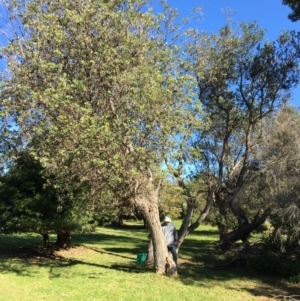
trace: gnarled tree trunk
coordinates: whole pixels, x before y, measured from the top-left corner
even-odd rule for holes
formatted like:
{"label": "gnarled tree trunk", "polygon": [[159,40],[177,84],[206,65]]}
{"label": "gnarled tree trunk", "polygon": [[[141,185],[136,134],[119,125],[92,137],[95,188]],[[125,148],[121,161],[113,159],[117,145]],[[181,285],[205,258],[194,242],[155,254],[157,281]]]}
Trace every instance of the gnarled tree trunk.
{"label": "gnarled tree trunk", "polygon": [[269,215],[272,209],[268,208],[260,215],[258,212],[253,220],[250,224],[246,218],[242,218],[242,216],[245,213],[241,210],[239,210],[239,214],[240,216],[238,217],[239,223],[238,228],[230,232],[226,232],[226,228],[222,227],[219,227],[220,233],[220,239],[217,245],[218,248],[222,250],[226,250],[230,248],[231,245],[235,242],[240,240],[244,243],[246,243],[249,236],[253,231],[263,224]]}
{"label": "gnarled tree trunk", "polygon": [[[166,273],[166,267],[170,265],[168,261],[169,256],[167,248],[166,241],[163,234],[159,217],[158,202],[158,190],[150,191],[146,190],[139,194],[135,198],[135,204],[142,213],[147,222],[148,228],[150,232],[152,243],[153,249],[154,269],[156,273],[161,274]],[[168,269],[167,268],[167,272],[172,271],[171,274],[176,273],[176,268]],[[171,263],[171,267],[175,265],[174,263]]]}

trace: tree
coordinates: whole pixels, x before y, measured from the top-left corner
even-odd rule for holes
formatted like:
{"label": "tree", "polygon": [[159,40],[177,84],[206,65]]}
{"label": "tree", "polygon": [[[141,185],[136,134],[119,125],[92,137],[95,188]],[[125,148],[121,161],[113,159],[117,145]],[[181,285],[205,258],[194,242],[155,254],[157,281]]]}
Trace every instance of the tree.
{"label": "tree", "polygon": [[[49,242],[49,233],[57,233],[57,246],[62,247],[69,247],[71,244],[70,232],[76,230],[82,230],[83,226],[89,222],[83,217],[78,215],[77,209],[72,201],[65,198],[63,203],[58,197],[55,188],[47,183],[47,179],[43,175],[43,168],[39,162],[35,160],[26,152],[20,152],[15,160],[10,165],[7,171],[0,177],[0,189],[1,195],[0,210],[1,214],[0,221],[1,229],[3,233],[16,233],[33,232],[41,234],[43,237],[45,247]],[[68,235],[68,240],[61,237]]]}
{"label": "tree", "polygon": [[299,189],[299,179],[300,166],[299,164],[300,138],[298,129],[300,124],[300,118],[299,111],[292,107],[286,106],[266,122],[264,130],[264,140],[258,156],[262,166],[261,171],[265,176],[261,177],[264,185],[269,187],[269,194],[272,200],[273,211],[270,217],[270,221],[273,227],[270,241],[278,246],[277,253],[292,253],[296,252],[299,245],[300,237],[300,230],[299,226],[300,216]]}
{"label": "tree", "polygon": [[[250,195],[247,185],[258,172],[259,166],[255,159],[262,137],[262,120],[271,115],[289,99],[289,90],[299,83],[299,33],[282,33],[276,42],[263,42],[263,31],[258,28],[256,24],[248,24],[242,23],[235,31],[228,25],[222,28],[218,34],[210,35],[193,30],[189,30],[190,41],[187,45],[187,52],[190,56],[190,71],[194,76],[198,83],[199,100],[203,107],[204,112],[203,117],[209,128],[198,130],[190,144],[194,148],[194,152],[196,165],[194,169],[207,184],[207,202],[199,218],[191,225],[190,220],[196,203],[195,196],[189,194],[188,203],[188,213],[183,223],[181,234],[181,240],[202,223],[212,207],[217,208],[219,215],[217,222],[220,230],[220,239],[218,246],[222,249],[227,249],[237,240],[247,241],[249,234],[263,223],[271,212],[268,200],[258,193],[254,196]],[[185,185],[179,168],[175,174],[180,185]],[[178,163],[178,168],[184,165],[182,160]],[[200,186],[199,192],[204,190]]]}
{"label": "tree", "polygon": [[288,5],[292,10],[293,12],[288,15],[289,19],[293,21],[294,22],[299,20],[300,18],[300,1],[298,0],[284,0],[281,2],[285,5]]}
{"label": "tree", "polygon": [[197,109],[193,104],[192,90],[194,82],[192,78],[181,71],[179,61],[179,47],[165,44],[167,34],[174,32],[173,22],[175,15],[171,10],[157,17],[145,8],[146,1],[135,0],[131,1],[88,1],[76,0],[74,1],[30,1],[25,4],[21,1],[15,1],[10,4],[11,19],[16,19],[23,27],[22,33],[14,36],[2,51],[7,60],[11,75],[3,82],[1,94],[1,104],[7,116],[12,116],[19,129],[18,133],[27,144],[33,139],[39,139],[40,143],[32,145],[30,151],[33,156],[39,159],[48,173],[56,175],[52,182],[59,194],[70,194],[83,184],[87,187],[85,198],[93,205],[103,193],[114,195],[117,199],[134,204],[143,213],[153,238],[155,271],[164,274],[167,252],[166,246],[160,226],[158,204],[158,194],[163,176],[160,168],[163,156],[172,149],[176,142],[175,136],[185,130],[185,120],[192,120],[193,114]]}
{"label": "tree", "polygon": [[44,239],[44,244],[49,243],[49,238],[48,234],[52,227],[51,225],[53,214],[56,210],[55,205],[54,195],[51,190],[45,190],[43,194],[43,187],[46,182],[41,175],[42,168],[37,162],[30,160],[29,156],[24,153],[17,158],[15,163],[10,166],[9,171],[2,175],[0,180],[1,200],[1,229],[3,233],[28,232],[36,232],[41,234]]}

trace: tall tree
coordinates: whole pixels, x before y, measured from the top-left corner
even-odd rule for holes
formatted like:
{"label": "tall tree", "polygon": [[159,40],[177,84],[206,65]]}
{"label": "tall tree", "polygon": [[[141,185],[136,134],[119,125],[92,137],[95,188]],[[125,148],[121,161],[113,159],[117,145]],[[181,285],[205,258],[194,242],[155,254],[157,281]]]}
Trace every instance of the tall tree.
{"label": "tall tree", "polygon": [[255,183],[255,187],[260,186],[266,187],[270,198],[270,205],[274,208],[270,218],[274,230],[271,241],[278,244],[278,250],[283,253],[295,252],[299,246],[300,236],[300,229],[299,225],[300,217],[299,186],[300,159],[299,155],[300,151],[300,137],[299,133],[300,119],[299,111],[290,106],[286,106],[271,118],[268,118],[264,128],[264,138],[257,157],[258,157],[261,166],[260,175],[260,181]]}
{"label": "tall tree", "polygon": [[[220,231],[219,247],[225,249],[238,239],[246,242],[249,235],[252,231],[263,223],[269,214],[271,209],[261,196],[259,211],[256,206],[251,206],[249,195],[243,190],[257,168],[257,163],[254,159],[262,137],[261,125],[264,119],[272,114],[289,99],[289,91],[299,82],[299,33],[282,33],[276,42],[263,41],[263,31],[258,28],[256,24],[247,24],[243,23],[234,30],[229,24],[222,28],[218,34],[210,35],[193,30],[188,31],[190,41],[186,50],[190,57],[190,70],[198,82],[199,99],[205,113],[204,118],[210,128],[198,130],[191,144],[194,148],[196,163],[195,169],[207,182],[207,201],[203,211],[195,223],[189,224],[197,199],[190,193],[188,200],[188,212],[181,231],[181,240],[198,226],[204,220],[212,206],[218,208],[219,214],[218,222]],[[181,172],[174,173],[180,184],[185,186]],[[178,167],[183,165],[181,160]]]}
{"label": "tall tree", "polygon": [[173,22],[175,16],[173,10],[156,17],[145,7],[146,1],[139,0],[127,1],[81,1],[51,1],[46,3],[38,0],[26,2],[13,0],[10,4],[11,19],[16,19],[23,27],[22,33],[14,36],[2,51],[7,59],[11,74],[4,82],[1,93],[1,104],[7,116],[12,116],[19,129],[19,134],[27,145],[33,138],[38,139],[41,143],[31,145],[31,153],[40,160],[48,172],[56,175],[53,184],[58,191],[72,193],[76,187],[85,183],[89,188],[85,197],[94,203],[104,191],[126,202],[133,202],[144,215],[153,238],[155,271],[164,274],[167,251],[160,225],[158,206],[158,194],[161,182],[161,166],[162,158],[176,143],[176,139],[171,138],[184,130],[186,120],[191,120],[194,110],[192,93],[193,79],[180,71],[178,58],[179,50],[177,46],[168,46],[165,38],[174,31]]}

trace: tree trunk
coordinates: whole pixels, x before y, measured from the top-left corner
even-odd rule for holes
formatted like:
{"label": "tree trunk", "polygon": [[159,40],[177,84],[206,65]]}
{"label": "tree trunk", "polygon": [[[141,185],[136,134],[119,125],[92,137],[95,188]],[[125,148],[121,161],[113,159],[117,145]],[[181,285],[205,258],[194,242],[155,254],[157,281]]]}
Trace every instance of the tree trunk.
{"label": "tree trunk", "polygon": [[208,195],[207,195],[205,208],[203,210],[200,215],[194,223],[191,223],[195,206],[195,200],[190,198],[187,202],[187,206],[186,213],[184,220],[179,231],[179,236],[178,238],[177,251],[183,242],[186,236],[192,232],[200,226],[206,218],[209,213],[210,209],[212,205],[215,200],[215,195],[212,183],[209,183],[208,191]]}
{"label": "tree trunk", "polygon": [[71,247],[72,246],[70,232],[66,230],[60,230],[62,231],[58,231],[57,235],[56,246],[60,247],[58,248],[63,248],[67,249]]}
{"label": "tree trunk", "polygon": [[43,245],[45,248],[49,247],[49,234],[47,233],[41,233],[41,234],[43,238]]}
{"label": "tree trunk", "polygon": [[[161,224],[159,219],[158,200],[158,191],[151,191],[151,193],[147,191],[147,195],[144,193],[137,194],[135,198],[135,204],[143,214],[147,222],[148,228],[150,232],[153,247],[154,267],[155,272],[159,274],[165,274],[168,261],[168,252],[166,242],[161,228]],[[174,274],[174,269],[169,269],[172,270],[172,274]]]}
{"label": "tree trunk", "polygon": [[118,219],[118,226],[120,227],[124,225],[123,217],[121,216],[119,216]]}
{"label": "tree trunk", "polygon": [[[238,228],[228,233],[225,231],[221,231],[220,235],[220,239],[218,244],[217,247],[222,250],[228,250],[233,243],[237,241],[242,240],[243,243],[247,242],[247,239],[251,233],[252,232],[264,223],[271,211],[270,207],[269,209],[268,207],[260,216],[258,212],[254,219],[251,223],[245,221],[239,224]],[[244,220],[244,218],[240,217],[239,220]]]}
{"label": "tree trunk", "polygon": [[151,238],[148,246],[147,260],[147,264],[148,263],[154,262],[154,258],[153,247],[152,239]]}

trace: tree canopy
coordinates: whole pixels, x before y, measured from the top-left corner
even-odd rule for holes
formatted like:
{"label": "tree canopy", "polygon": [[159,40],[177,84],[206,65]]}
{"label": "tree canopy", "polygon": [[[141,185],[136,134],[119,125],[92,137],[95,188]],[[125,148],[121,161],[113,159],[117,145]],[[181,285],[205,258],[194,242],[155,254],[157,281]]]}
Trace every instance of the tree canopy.
{"label": "tree canopy", "polygon": [[288,5],[292,10],[292,11],[293,12],[288,15],[289,19],[293,21],[294,22],[299,20],[300,18],[300,1],[298,0],[284,0],[282,1],[284,5]]}
{"label": "tree canopy", "polygon": [[[203,110],[202,118],[207,126],[196,131],[189,144],[193,149],[195,169],[206,181],[208,188],[207,203],[204,210],[195,223],[187,228],[184,235],[196,228],[205,218],[213,204],[219,211],[219,218],[216,222],[222,230],[220,242],[220,247],[228,247],[236,240],[242,239],[246,241],[247,236],[265,220],[270,212],[268,205],[262,205],[265,199],[261,196],[251,197],[245,189],[248,183],[254,175],[256,167],[256,152],[261,142],[262,134],[262,121],[273,114],[284,104],[288,101],[290,89],[296,86],[299,80],[299,33],[287,32],[279,36],[277,41],[273,42],[263,41],[264,33],[255,23],[249,24],[241,23],[236,29],[229,24],[223,27],[218,34],[209,34],[192,30],[188,32],[190,39],[186,50],[189,55],[190,65],[189,70],[198,83],[198,99],[202,106]],[[190,213],[195,205],[195,199],[191,195],[189,199]],[[261,203],[259,207],[265,209],[261,212],[256,210],[259,199]],[[177,177],[180,184],[183,180]]]}
{"label": "tree canopy", "polygon": [[[1,103],[4,118],[13,119],[24,147],[29,148],[30,153],[42,163],[47,173],[56,175],[51,180],[58,193],[71,193],[82,185],[87,185],[86,200],[93,202],[101,199],[101,195],[113,193],[116,198],[133,202],[146,214],[152,213],[146,218],[154,218],[156,235],[163,248],[162,235],[160,231],[158,209],[158,191],[161,181],[161,161],[173,147],[176,135],[185,130],[186,120],[191,121],[199,108],[193,104],[193,78],[181,70],[179,46],[165,44],[166,34],[174,30],[172,23],[175,16],[172,11],[156,17],[145,5],[145,1],[66,1],[47,1],[11,2],[10,18],[22,25],[21,32],[17,32],[2,51],[7,60],[11,74],[3,81]],[[166,260],[163,251],[161,261]],[[164,265],[158,269],[164,270]]]}

